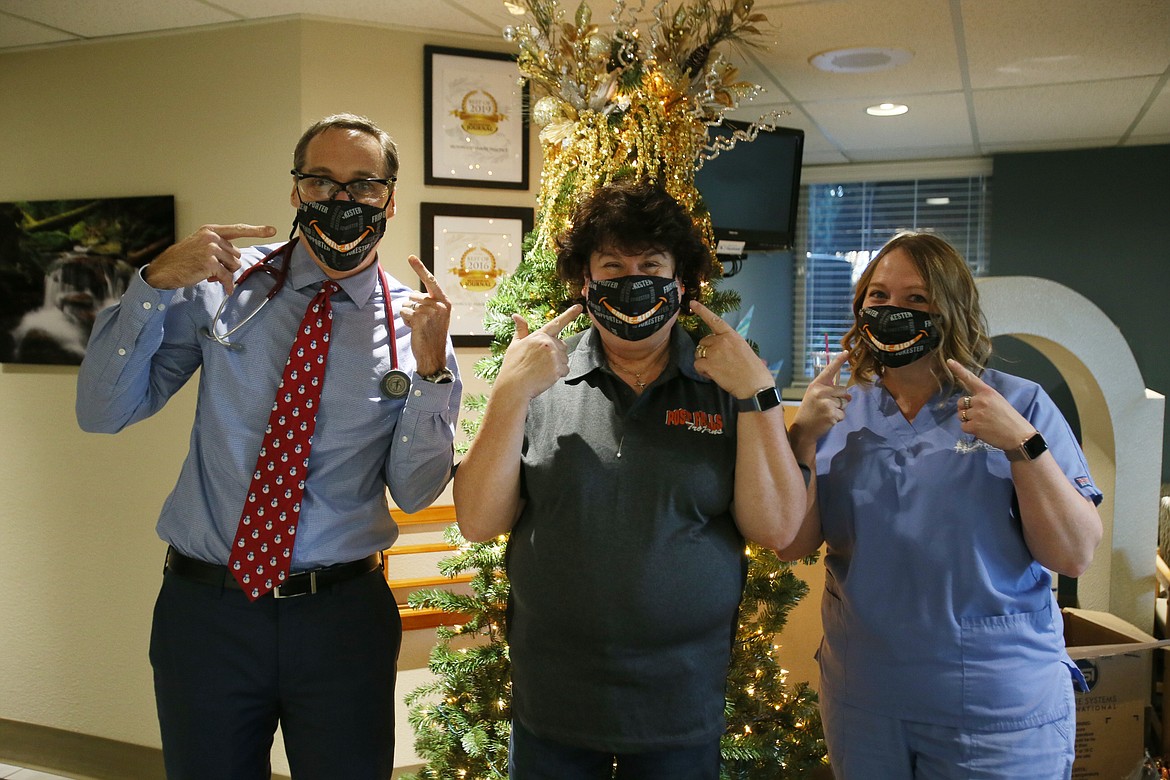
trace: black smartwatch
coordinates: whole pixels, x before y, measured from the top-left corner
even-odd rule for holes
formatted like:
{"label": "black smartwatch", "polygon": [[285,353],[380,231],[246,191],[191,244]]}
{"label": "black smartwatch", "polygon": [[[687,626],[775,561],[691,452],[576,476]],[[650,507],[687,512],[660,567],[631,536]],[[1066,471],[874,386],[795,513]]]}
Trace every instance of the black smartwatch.
{"label": "black smartwatch", "polygon": [[1005,450],[1005,454],[1009,461],[1013,462],[1034,460],[1039,457],[1048,450],[1048,446],[1042,435],[1038,432],[1036,432],[1015,448]]}
{"label": "black smartwatch", "polygon": [[736,407],[739,412],[759,412],[766,411],[780,405],[782,401],[778,389],[774,386],[769,386],[758,391],[747,399],[736,399]]}

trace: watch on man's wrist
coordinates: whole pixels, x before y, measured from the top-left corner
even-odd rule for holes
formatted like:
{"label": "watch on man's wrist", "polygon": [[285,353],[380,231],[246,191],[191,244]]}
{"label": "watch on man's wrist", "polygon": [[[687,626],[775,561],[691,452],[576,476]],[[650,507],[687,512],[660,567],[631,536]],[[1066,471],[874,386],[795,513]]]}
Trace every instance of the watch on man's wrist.
{"label": "watch on man's wrist", "polygon": [[451,383],[454,379],[453,373],[449,368],[445,367],[435,373],[428,375],[420,375],[421,379],[428,382],[438,384]]}
{"label": "watch on man's wrist", "polygon": [[774,385],[756,391],[753,395],[745,399],[736,399],[736,407],[739,412],[759,412],[766,411],[780,405],[782,403],[779,391]]}
{"label": "watch on man's wrist", "polygon": [[1048,450],[1048,446],[1042,435],[1038,431],[1023,441],[1018,447],[1005,449],[1005,454],[1009,461],[1013,462],[1034,460],[1039,457]]}

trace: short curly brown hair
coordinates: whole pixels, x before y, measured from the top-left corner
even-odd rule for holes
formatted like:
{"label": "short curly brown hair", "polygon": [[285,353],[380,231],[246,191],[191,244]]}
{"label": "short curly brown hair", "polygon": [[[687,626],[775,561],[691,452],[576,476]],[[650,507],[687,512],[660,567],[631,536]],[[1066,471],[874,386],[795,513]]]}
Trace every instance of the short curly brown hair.
{"label": "short curly brown hair", "polygon": [[614,249],[626,254],[640,254],[650,250],[669,252],[675,261],[675,274],[684,285],[683,307],[689,300],[698,298],[701,283],[709,279],[714,266],[711,251],[704,242],[690,214],[662,187],[653,183],[624,180],[601,186],[578,205],[572,217],[571,226],[557,241],[557,275],[577,293],[582,289],[593,252]]}

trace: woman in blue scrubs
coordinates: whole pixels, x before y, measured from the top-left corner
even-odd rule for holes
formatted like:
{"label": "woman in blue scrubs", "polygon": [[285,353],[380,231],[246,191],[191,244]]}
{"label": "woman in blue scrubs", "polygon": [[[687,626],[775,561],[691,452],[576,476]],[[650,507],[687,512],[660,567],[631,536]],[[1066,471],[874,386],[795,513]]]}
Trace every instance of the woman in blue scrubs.
{"label": "woman in blue scrubs", "polygon": [[[1075,717],[1072,682],[1079,677],[1064,648],[1061,617],[1053,595],[1050,571],[1075,578],[1087,570],[1103,530],[1095,507],[1102,497],[1090,478],[1082,451],[1056,406],[1037,384],[986,367],[992,349],[977,290],[966,263],[953,247],[934,235],[909,233],[891,239],[859,278],[853,302],[855,324],[843,339],[844,349],[809,386],[789,434],[799,462],[816,465],[809,512],[795,541],[779,554],[792,561],[825,546],[826,586],[822,606],[824,637],[819,651],[821,708],[830,760],[837,779],[1069,778],[1074,755]],[[847,388],[836,383],[847,360],[852,377]]]}

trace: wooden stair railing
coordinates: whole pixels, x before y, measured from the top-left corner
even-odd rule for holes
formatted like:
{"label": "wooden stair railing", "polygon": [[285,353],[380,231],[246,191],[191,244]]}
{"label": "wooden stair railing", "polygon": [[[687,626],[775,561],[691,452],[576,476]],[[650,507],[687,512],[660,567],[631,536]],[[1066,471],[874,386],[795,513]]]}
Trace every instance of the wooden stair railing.
{"label": "wooden stair railing", "polygon": [[[465,622],[469,616],[461,613],[449,613],[435,608],[412,608],[405,600],[411,591],[421,588],[444,588],[453,584],[468,584],[473,576],[469,574],[449,578],[437,573],[432,576],[400,578],[393,578],[391,572],[395,560],[400,556],[430,553],[453,552],[458,548],[444,542],[429,542],[416,544],[398,544],[383,552],[383,572],[389,586],[395,592],[404,630],[416,630],[433,628],[440,625],[452,625]],[[441,529],[455,522],[456,517],[453,505],[436,505],[409,515],[398,508],[392,508],[391,513],[401,532],[400,540],[412,532]]]}

